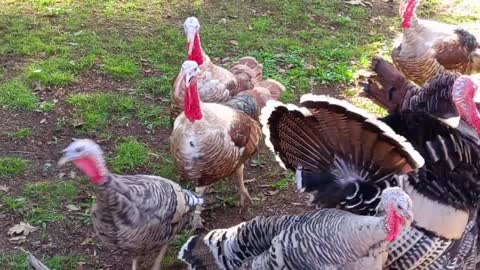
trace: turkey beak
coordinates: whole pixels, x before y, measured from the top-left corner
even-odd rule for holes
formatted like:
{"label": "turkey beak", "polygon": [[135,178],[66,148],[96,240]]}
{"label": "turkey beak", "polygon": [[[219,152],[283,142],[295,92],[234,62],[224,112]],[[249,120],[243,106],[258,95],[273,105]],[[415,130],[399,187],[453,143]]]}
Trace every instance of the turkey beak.
{"label": "turkey beak", "polygon": [[403,210],[403,213],[402,213],[404,217],[405,222],[405,226],[409,227],[412,223],[414,218],[414,215],[412,211],[407,210]]}
{"label": "turkey beak", "polygon": [[185,78],[186,87],[188,88],[190,85],[193,78],[193,75],[189,73],[186,73]]}
{"label": "turkey beak", "polygon": [[57,162],[57,166],[60,167],[64,165],[70,161],[67,157],[64,156]]}
{"label": "turkey beak", "polygon": [[186,76],[186,74],[183,70],[181,76],[177,82],[176,80],[174,87],[175,87],[174,92],[175,92],[175,96],[180,96],[180,90],[182,85],[182,81],[185,80],[186,86],[187,88],[188,86],[185,78]]}

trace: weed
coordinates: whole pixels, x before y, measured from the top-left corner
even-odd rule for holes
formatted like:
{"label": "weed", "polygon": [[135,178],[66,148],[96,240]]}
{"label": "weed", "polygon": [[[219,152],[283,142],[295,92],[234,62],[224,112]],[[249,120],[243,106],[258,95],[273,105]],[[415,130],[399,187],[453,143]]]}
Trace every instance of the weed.
{"label": "weed", "polygon": [[271,186],[277,189],[281,190],[285,190],[288,188],[289,184],[295,182],[293,173],[288,173],[290,174],[286,177],[281,178],[277,181],[271,184]]}
{"label": "weed", "polygon": [[55,102],[51,101],[46,101],[42,102],[39,106],[43,113],[44,112],[49,112],[53,111],[55,106]]}
{"label": "weed", "polygon": [[148,150],[145,144],[138,142],[134,137],[130,137],[123,140],[123,142],[118,145],[116,149],[115,154],[111,161],[112,168],[114,172],[118,172],[120,173],[124,172],[131,171],[145,165],[148,160]]}
{"label": "weed", "polygon": [[0,85],[0,106],[4,106],[12,108],[31,110],[36,107],[37,99],[30,89],[22,82],[16,79],[15,80],[11,80],[4,83]]}
{"label": "weed", "polygon": [[28,161],[19,157],[2,157],[4,158],[0,158],[0,176],[3,177],[8,177],[17,176],[22,174],[27,171],[28,165]]}
{"label": "weed", "polygon": [[14,132],[8,133],[7,134],[8,137],[15,139],[25,139],[31,136],[32,134],[32,129],[30,128],[22,128]]}

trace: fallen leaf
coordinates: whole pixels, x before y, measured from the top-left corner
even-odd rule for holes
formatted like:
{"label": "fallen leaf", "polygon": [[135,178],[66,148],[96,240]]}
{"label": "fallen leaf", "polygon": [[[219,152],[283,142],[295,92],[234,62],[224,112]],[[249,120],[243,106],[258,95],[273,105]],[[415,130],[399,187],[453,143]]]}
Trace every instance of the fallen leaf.
{"label": "fallen leaf", "polygon": [[80,209],[80,208],[72,204],[68,204],[67,206],[66,204],[66,208],[70,211],[79,211]]}
{"label": "fallen leaf", "polygon": [[40,123],[41,124],[45,123],[47,120],[46,118],[45,118],[41,120]]}
{"label": "fallen leaf", "polygon": [[238,46],[239,44],[240,43],[236,40],[230,40],[229,43],[233,45]]}
{"label": "fallen leaf", "polygon": [[280,192],[280,190],[276,190],[272,191],[268,191],[267,190],[266,195],[271,196],[276,194]]}
{"label": "fallen leaf", "polygon": [[248,28],[250,31],[254,29],[253,28],[251,25],[248,25]]}
{"label": "fallen leaf", "polygon": [[10,188],[4,185],[0,185],[0,191],[7,192],[8,192],[9,189]]}
{"label": "fallen leaf", "polygon": [[13,243],[17,243],[17,244],[26,242],[26,236],[15,236],[17,237],[13,237],[8,240]]}
{"label": "fallen leaf", "polygon": [[8,230],[8,235],[12,236],[14,235],[18,235],[23,234],[21,235],[27,236],[32,232],[33,232],[39,229],[35,227],[30,225],[30,224],[23,222],[18,223],[20,224],[15,225]]}
{"label": "fallen leaf", "polygon": [[93,243],[93,239],[89,237],[85,239],[81,244],[83,246],[88,244],[92,244]]}

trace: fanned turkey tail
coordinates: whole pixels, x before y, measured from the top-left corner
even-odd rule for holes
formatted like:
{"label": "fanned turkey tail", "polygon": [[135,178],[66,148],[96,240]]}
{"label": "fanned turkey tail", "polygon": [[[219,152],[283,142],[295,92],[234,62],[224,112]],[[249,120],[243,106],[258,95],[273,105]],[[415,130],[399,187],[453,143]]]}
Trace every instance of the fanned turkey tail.
{"label": "fanned turkey tail", "polygon": [[267,105],[262,111],[260,119],[266,139],[266,143],[276,155],[281,165],[296,172],[296,178],[297,188],[301,191],[312,192],[314,196],[313,203],[326,207],[340,207],[361,214],[371,214],[375,213],[383,189],[391,185],[398,185],[399,177],[423,165],[424,161],[418,152],[402,137],[398,135],[384,123],[377,120],[372,116],[348,103],[329,97],[309,94],[302,96],[300,108],[294,105],[271,101]]}
{"label": "fanned turkey tail", "polygon": [[205,235],[193,236],[184,244],[179,253],[178,258],[186,263],[191,270],[210,269],[224,269],[231,270],[238,269],[247,258],[258,256],[265,251],[271,246],[272,239],[287,227],[296,222],[300,223],[310,218],[310,214],[301,217],[295,216],[273,216],[267,217],[259,216],[252,220],[227,229],[216,229],[209,232]]}
{"label": "fanned turkey tail", "polygon": [[380,57],[375,57],[372,62],[371,68],[376,74],[368,79],[368,83],[363,83],[364,90],[363,95],[367,97],[385,109],[391,112],[397,110],[402,106],[402,102],[407,99],[415,92],[418,87],[414,84],[408,81],[402,73],[392,64]]}
{"label": "fanned turkey tail", "polygon": [[232,93],[232,95],[238,94],[239,92],[247,90],[253,88],[255,84],[261,81],[263,77],[263,65],[256,60],[255,58],[251,57],[242,57],[230,70],[235,77],[238,84],[237,91]]}
{"label": "fanned turkey tail", "polygon": [[279,82],[275,80],[271,79],[267,79],[257,83],[253,89],[242,92],[233,97],[228,101],[224,104],[226,105],[246,113],[251,117],[255,119],[258,119],[261,110],[266,104],[270,100],[278,100],[281,96],[284,91],[285,91],[285,87]]}

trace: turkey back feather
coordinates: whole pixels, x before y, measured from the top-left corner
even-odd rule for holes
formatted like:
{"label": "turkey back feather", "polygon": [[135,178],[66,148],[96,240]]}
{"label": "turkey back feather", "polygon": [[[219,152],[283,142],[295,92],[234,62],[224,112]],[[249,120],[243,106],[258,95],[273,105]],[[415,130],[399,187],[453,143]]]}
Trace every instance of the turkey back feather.
{"label": "turkey back feather", "polygon": [[313,202],[321,206],[330,207],[340,206],[356,213],[373,214],[380,199],[381,191],[391,185],[399,185],[397,176],[411,171],[423,165],[423,159],[403,137],[397,135],[387,126],[365,112],[345,102],[324,96],[308,95],[302,96],[300,107],[290,104],[285,105],[279,102],[269,102],[262,112],[261,119],[263,126],[263,131],[266,136],[266,143],[276,155],[281,165],[296,172],[297,187],[302,191],[312,192],[315,194]]}

